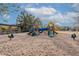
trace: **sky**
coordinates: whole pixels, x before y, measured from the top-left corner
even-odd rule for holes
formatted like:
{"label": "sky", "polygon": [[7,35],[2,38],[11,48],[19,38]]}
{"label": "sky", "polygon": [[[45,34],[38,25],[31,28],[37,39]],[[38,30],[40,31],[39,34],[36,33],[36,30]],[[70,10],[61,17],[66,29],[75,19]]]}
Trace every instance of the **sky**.
{"label": "sky", "polygon": [[[22,10],[28,11],[27,12],[32,14],[37,17],[41,19],[41,20],[44,25],[49,24],[47,23],[51,21],[54,22],[58,25],[63,26],[72,26],[75,22],[75,21],[74,17],[78,16],[79,13],[74,11],[79,11],[79,6],[78,8],[79,4],[75,3],[77,4],[69,3],[17,3],[19,4],[16,4],[20,6],[20,10],[16,12],[12,12],[8,14],[4,14],[3,16],[0,16],[0,23],[14,24],[16,24],[16,19],[18,15],[19,15]],[[15,8],[10,8],[12,7],[10,3],[9,6],[9,10],[13,10]],[[4,22],[3,20],[7,20],[9,22]]]}

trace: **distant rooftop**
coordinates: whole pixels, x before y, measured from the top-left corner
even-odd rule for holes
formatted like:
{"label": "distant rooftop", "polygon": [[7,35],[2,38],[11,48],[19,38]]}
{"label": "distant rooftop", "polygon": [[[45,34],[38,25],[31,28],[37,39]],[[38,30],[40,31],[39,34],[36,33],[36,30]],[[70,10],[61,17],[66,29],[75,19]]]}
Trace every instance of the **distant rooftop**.
{"label": "distant rooftop", "polygon": [[0,22],[0,25],[11,26],[17,26],[14,24],[1,24]]}

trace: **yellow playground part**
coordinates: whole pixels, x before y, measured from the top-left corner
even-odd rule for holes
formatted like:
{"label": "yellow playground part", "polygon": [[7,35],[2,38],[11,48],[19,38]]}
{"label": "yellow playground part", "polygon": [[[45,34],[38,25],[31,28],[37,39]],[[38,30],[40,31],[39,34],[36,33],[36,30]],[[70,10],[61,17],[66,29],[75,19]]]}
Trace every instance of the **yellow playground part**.
{"label": "yellow playground part", "polygon": [[53,22],[49,22],[48,25],[49,26],[54,26],[54,23]]}
{"label": "yellow playground part", "polygon": [[51,31],[59,31],[59,27],[56,25],[54,25],[56,24],[52,22],[52,21],[50,21],[47,26],[48,27],[53,27],[53,30]]}

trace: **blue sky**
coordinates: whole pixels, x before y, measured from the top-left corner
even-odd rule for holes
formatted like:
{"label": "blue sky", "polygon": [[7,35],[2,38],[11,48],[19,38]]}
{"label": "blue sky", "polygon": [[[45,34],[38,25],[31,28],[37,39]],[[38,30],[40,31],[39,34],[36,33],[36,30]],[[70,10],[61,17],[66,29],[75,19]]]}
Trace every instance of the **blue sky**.
{"label": "blue sky", "polygon": [[[78,4],[64,3],[24,3],[20,4],[20,3],[16,5],[19,5],[21,9],[19,11],[10,13],[8,14],[4,14],[2,18],[2,16],[0,16],[0,23],[14,24],[16,24],[16,19],[18,15],[19,13],[20,15],[21,10],[23,10],[27,11],[32,14],[35,15],[35,16],[40,18],[44,25],[45,24],[46,24],[50,21],[52,21],[59,25],[62,25],[67,26],[65,25],[70,26],[72,26],[75,21],[74,22],[74,17],[77,16],[78,13],[77,13],[72,10],[76,9],[74,10],[78,9],[77,10],[79,9],[78,7],[79,5]],[[11,10],[15,9],[14,8],[13,9],[10,3],[9,5],[9,9]],[[7,20],[9,22],[4,22],[3,20]]]}

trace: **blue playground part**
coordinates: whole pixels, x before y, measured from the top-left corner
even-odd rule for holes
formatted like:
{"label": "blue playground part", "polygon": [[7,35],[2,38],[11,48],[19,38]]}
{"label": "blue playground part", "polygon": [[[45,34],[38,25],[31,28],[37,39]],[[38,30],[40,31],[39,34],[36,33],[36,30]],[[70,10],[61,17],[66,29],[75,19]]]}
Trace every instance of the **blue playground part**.
{"label": "blue playground part", "polygon": [[45,31],[49,29],[47,28],[39,28],[38,30],[41,31]]}

